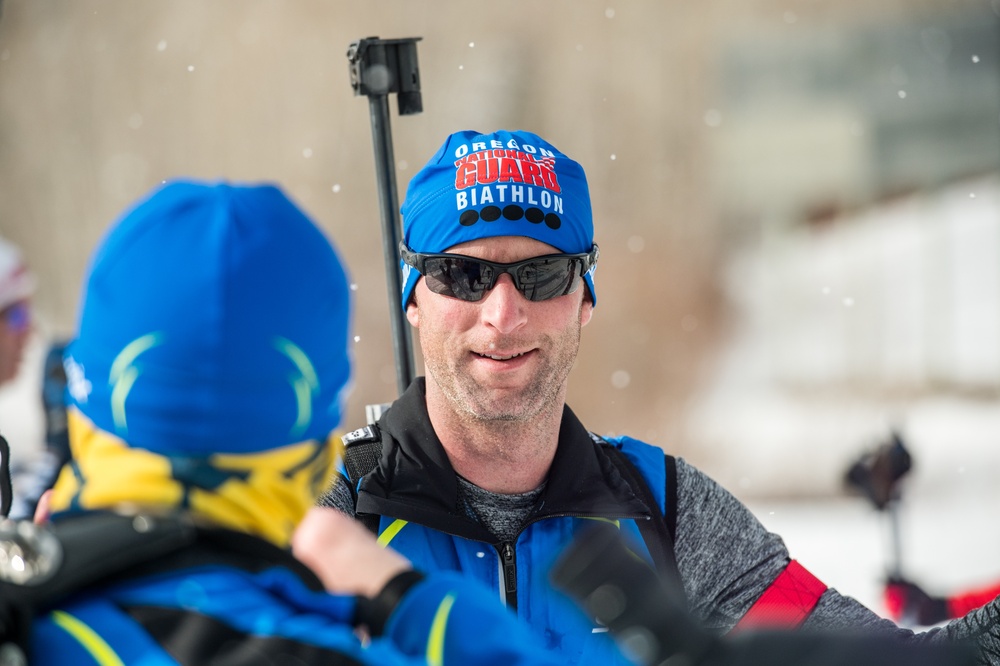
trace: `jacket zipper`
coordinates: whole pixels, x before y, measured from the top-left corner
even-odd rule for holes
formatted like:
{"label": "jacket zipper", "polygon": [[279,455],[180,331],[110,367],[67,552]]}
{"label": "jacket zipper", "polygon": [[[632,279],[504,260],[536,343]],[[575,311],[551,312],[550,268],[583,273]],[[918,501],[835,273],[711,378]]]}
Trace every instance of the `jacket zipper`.
{"label": "jacket zipper", "polygon": [[[495,546],[499,556],[499,571],[502,595],[502,599],[509,609],[516,611],[517,607],[517,588],[516,551],[513,544],[508,541]],[[587,517],[580,514],[551,514],[532,518],[523,525],[521,532],[529,525],[543,519],[569,517]],[[620,516],[601,516],[612,520],[619,519],[629,519],[636,520],[649,519],[649,516],[634,516],[622,515]]]}
{"label": "jacket zipper", "polygon": [[502,598],[509,609],[516,611],[517,607],[517,585],[516,562],[516,551],[511,543],[505,542],[497,546],[497,550],[500,557],[500,577],[503,596]]}

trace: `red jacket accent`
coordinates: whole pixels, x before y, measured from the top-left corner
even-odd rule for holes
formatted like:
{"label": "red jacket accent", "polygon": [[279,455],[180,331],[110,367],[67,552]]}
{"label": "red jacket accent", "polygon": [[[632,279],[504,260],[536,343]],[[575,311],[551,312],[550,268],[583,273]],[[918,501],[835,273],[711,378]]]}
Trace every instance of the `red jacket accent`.
{"label": "red jacket accent", "polygon": [[793,628],[802,623],[816,605],[828,587],[793,559],[744,615],[733,629],[733,632],[756,628]]}

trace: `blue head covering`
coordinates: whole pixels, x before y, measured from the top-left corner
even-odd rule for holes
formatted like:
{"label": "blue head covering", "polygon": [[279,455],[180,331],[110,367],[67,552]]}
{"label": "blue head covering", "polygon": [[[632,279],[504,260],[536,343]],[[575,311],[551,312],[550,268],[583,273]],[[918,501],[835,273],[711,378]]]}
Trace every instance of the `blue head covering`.
{"label": "blue head covering", "polygon": [[[589,252],[593,245],[593,222],[588,186],[583,168],[539,136],[525,131],[499,131],[489,134],[469,130],[452,134],[424,167],[411,179],[401,208],[404,241],[411,250],[421,253],[440,253],[466,241],[499,236],[527,236],[571,254]],[[420,274],[402,262],[402,305],[405,309]],[[591,298],[596,305],[592,269],[584,277]]]}
{"label": "blue head covering", "polygon": [[111,228],[91,259],[83,295],[78,337],[66,352],[71,402],[100,429],[118,436],[130,445],[163,454],[253,453],[306,440],[324,440],[339,423],[350,374],[348,345],[349,291],[347,276],[332,245],[320,230],[276,186],[174,181],[156,190],[126,214]]}

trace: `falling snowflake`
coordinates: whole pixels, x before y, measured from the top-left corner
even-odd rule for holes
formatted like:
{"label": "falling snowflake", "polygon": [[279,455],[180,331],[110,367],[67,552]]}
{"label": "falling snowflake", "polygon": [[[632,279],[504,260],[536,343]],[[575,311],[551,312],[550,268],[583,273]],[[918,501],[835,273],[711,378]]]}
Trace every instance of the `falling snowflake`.
{"label": "falling snowflake", "polygon": [[187,71],[192,72],[193,72],[195,68],[194,65],[188,65],[187,70]]}
{"label": "falling snowflake", "polygon": [[[339,193],[341,190],[341,185],[339,184],[334,184],[331,189],[333,193]],[[352,285],[352,288],[356,286]]]}
{"label": "falling snowflake", "polygon": [[973,55],[971,58],[972,62],[975,63],[979,63],[980,61],[980,59],[978,55]]}
{"label": "falling snowflake", "polygon": [[303,157],[307,159],[312,157],[313,153],[312,149],[307,147],[303,149],[302,153]]}
{"label": "falling snowflake", "polygon": [[898,93],[897,93],[900,99],[905,99],[907,95],[906,91],[904,90],[899,90]]}
{"label": "falling snowflake", "polygon": [[629,384],[631,379],[629,373],[624,370],[619,370],[612,373],[611,380],[612,386],[617,389],[625,389]]}
{"label": "falling snowflake", "polygon": [[160,40],[157,45],[157,50],[161,52],[165,51],[167,47],[167,41],[165,40]]}

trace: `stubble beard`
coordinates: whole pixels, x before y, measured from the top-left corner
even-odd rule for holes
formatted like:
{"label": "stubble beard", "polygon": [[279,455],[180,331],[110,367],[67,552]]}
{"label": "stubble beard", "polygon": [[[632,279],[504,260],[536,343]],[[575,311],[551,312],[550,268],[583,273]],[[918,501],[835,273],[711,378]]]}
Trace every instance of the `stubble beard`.
{"label": "stubble beard", "polygon": [[484,387],[458,364],[448,359],[425,359],[425,369],[449,404],[456,417],[470,425],[488,426],[492,429],[511,430],[536,420],[540,415],[557,410],[561,415],[568,377],[578,353],[580,340],[580,326],[567,329],[558,339],[545,337],[540,348],[552,350],[552,354],[527,385],[518,390]]}

